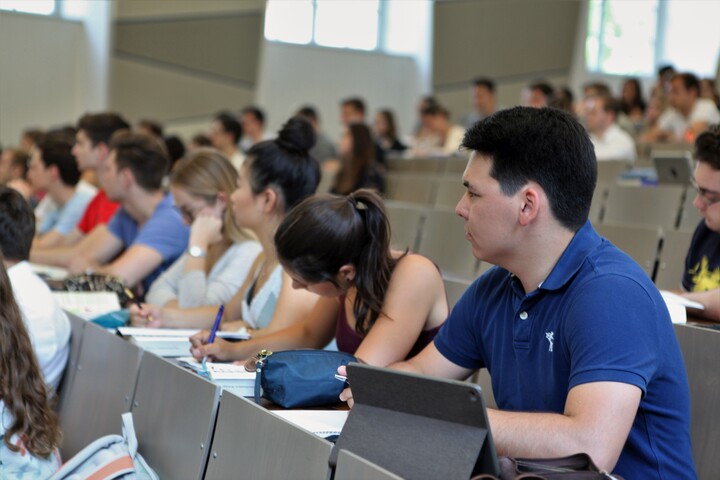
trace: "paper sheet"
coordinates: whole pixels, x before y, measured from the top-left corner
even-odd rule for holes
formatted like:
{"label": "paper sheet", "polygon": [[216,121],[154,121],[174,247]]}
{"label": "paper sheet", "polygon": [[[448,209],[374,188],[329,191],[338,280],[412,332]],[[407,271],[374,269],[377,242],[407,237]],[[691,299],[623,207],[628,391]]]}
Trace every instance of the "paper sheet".
{"label": "paper sheet", "polygon": [[[189,337],[199,332],[201,329],[186,329],[164,328],[152,328],[130,327],[119,327],[118,332],[123,336],[146,337],[146,336],[159,337]],[[220,338],[229,339],[243,340],[251,338],[245,327],[239,331],[219,331],[215,334]]]}
{"label": "paper sheet", "polygon": [[120,304],[116,293],[112,292],[53,292],[53,295],[57,300],[61,308],[78,316],[86,320],[90,320],[104,314],[115,311],[120,310]]}
{"label": "paper sheet", "polygon": [[322,437],[326,437],[340,434],[349,413],[347,410],[270,410],[270,413],[277,415],[303,429]]}

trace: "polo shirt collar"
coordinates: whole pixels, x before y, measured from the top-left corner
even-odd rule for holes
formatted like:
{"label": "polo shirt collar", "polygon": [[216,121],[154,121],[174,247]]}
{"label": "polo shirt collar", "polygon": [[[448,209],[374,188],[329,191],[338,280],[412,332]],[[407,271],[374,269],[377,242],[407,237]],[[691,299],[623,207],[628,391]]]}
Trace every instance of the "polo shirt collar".
{"label": "polo shirt collar", "polygon": [[600,245],[602,239],[594,229],[588,220],[576,233],[549,275],[542,283],[539,289],[546,290],[553,290],[560,289],[570,281],[578,271],[590,253]]}

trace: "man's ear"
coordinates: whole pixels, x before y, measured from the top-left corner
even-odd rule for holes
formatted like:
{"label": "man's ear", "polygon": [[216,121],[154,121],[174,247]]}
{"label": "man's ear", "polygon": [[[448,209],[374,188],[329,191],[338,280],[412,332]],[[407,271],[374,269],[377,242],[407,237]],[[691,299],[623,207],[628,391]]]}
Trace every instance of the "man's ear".
{"label": "man's ear", "polygon": [[105,142],[99,142],[95,147],[98,151],[99,157],[104,160],[105,159],[109,156],[110,150],[108,146]]}
{"label": "man's ear", "polygon": [[519,221],[522,226],[526,226],[532,223],[539,214],[541,195],[539,187],[531,183],[521,189],[520,196],[521,201],[520,204]]}

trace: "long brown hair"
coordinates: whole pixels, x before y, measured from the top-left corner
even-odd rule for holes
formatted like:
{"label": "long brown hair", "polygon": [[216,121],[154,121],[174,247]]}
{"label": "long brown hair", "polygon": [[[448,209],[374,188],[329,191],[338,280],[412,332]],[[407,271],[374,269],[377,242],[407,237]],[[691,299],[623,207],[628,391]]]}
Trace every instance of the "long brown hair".
{"label": "long brown hair", "polygon": [[350,193],[355,189],[362,172],[374,164],[375,160],[375,147],[370,130],[365,124],[359,123],[353,123],[347,127],[352,139],[352,150],[349,156],[342,159],[342,164],[341,168],[337,174],[333,190],[336,193],[345,195]]}
{"label": "long brown hair", "polygon": [[362,189],[347,196],[319,195],[306,199],[290,211],[278,228],[275,235],[276,248],[281,264],[307,281],[313,283],[328,281],[341,288],[336,277],[342,265],[351,264],[355,266],[356,274],[354,282],[357,292],[353,305],[353,312],[356,318],[356,333],[365,336],[381,313],[386,292],[394,269],[400,258],[394,258],[390,248],[390,228],[381,197],[372,190]]}
{"label": "long brown hair", "polygon": [[0,252],[0,397],[12,418],[12,423],[5,431],[3,442],[13,452],[19,452],[22,447],[11,444],[11,439],[15,434],[22,438],[24,448],[37,457],[47,458],[61,442],[61,435],[57,416],[49,402],[49,390],[45,383],[31,344],[29,336],[14,298],[12,287],[3,262],[4,258]]}

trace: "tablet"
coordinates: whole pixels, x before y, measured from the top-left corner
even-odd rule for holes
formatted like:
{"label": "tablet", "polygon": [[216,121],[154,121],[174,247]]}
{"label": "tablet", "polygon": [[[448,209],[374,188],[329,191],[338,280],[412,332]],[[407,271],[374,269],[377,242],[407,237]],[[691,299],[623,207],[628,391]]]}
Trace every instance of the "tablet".
{"label": "tablet", "polygon": [[485,405],[480,386],[469,383],[428,377],[352,363],[347,366],[348,381],[351,386],[355,403],[331,454],[330,463],[335,466],[339,450],[347,450],[402,477],[415,479],[466,478],[482,473],[499,475],[499,466],[487,419]]}

